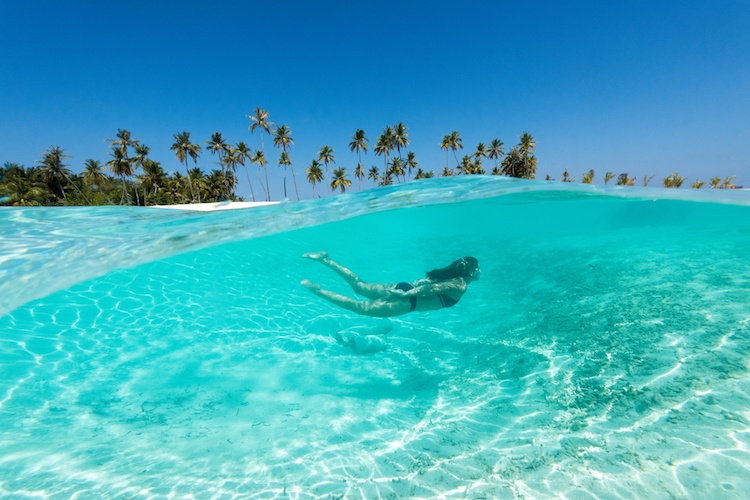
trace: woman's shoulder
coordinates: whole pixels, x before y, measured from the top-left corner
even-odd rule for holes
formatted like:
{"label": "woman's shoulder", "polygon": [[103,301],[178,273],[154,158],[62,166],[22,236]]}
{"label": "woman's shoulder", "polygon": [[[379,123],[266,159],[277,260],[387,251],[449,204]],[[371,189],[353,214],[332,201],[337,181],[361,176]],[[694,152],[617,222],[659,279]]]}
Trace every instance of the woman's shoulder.
{"label": "woman's shoulder", "polygon": [[467,288],[467,283],[464,279],[459,277],[449,279],[437,282],[431,282],[433,283],[440,284],[444,286],[444,287],[448,287],[453,289],[464,290]]}

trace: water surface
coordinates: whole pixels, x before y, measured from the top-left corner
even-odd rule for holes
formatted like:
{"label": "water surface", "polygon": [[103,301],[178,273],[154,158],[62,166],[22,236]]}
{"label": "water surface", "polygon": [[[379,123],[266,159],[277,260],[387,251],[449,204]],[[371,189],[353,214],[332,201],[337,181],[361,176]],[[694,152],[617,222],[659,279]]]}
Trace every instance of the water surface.
{"label": "water surface", "polygon": [[[211,214],[145,209],[0,209],[0,480],[0,493],[14,495],[161,497],[173,495],[280,498],[393,498],[702,497],[741,498],[750,494],[750,287],[750,209],[746,194],[602,188],[491,178],[439,179],[322,200]],[[358,317],[310,295],[298,282],[306,277],[340,293],[352,293],[330,270],[299,255],[324,249],[367,281],[390,282],[414,279],[463,255],[480,259],[483,275],[454,308],[384,320]],[[336,341],[340,334],[383,337],[386,350],[360,354]]]}

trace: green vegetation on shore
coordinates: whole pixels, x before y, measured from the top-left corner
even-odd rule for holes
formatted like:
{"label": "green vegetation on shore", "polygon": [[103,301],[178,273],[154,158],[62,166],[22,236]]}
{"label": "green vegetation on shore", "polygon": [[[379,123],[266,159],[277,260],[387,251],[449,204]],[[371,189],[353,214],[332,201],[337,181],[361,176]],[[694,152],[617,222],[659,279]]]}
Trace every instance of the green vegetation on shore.
{"label": "green vegetation on shore", "polygon": [[[267,111],[255,107],[249,128],[251,133],[259,132],[262,149],[253,151],[243,142],[232,144],[226,141],[220,132],[216,132],[205,143],[205,152],[217,156],[220,167],[207,174],[197,167],[198,158],[204,153],[203,147],[192,141],[190,131],[175,133],[171,149],[186,172],[167,174],[159,163],[149,159],[150,148],[131,136],[129,130],[119,129],[115,138],[106,140],[111,144],[110,159],[104,164],[95,159],[84,160],[82,173],[74,174],[65,162],[71,159],[59,146],[51,147],[42,154],[37,166],[28,167],[7,161],[0,169],[0,205],[11,206],[136,205],[141,206],[243,200],[234,193],[238,187],[237,168],[243,168],[252,201],[271,201],[267,159],[263,136],[268,134],[279,151],[277,164],[284,169],[283,182],[284,197],[293,198],[287,190],[287,166],[292,178],[295,199],[300,199],[294,167],[289,151],[294,144],[291,129],[285,125],[277,126],[271,121]],[[443,137],[438,145],[446,154],[446,164],[436,175],[443,176],[487,174],[534,179],[537,172],[536,142],[530,133],[524,132],[519,138],[519,143],[506,152],[502,140],[495,138],[488,144],[480,142],[472,153],[459,156],[457,151],[465,149],[458,130]],[[361,159],[370,149],[365,132],[359,129],[352,135],[349,149],[358,159],[353,175],[360,189],[434,177],[436,171],[420,168],[414,152],[406,150],[410,143],[408,129],[403,123],[385,128],[374,142],[373,153],[382,158],[382,169],[374,164],[367,170]],[[329,165],[336,165],[335,150],[325,144],[305,170],[305,178],[312,185],[313,196],[320,196],[316,185],[325,184],[325,195],[337,190],[343,193],[353,185],[346,168],[335,166],[329,174]],[[637,180],[626,173],[605,172],[604,185],[614,179],[617,185],[634,186]],[[708,181],[709,188],[734,189],[733,176],[722,178],[715,176]],[[676,172],[663,179],[663,187],[680,188],[686,180]],[[582,174],[581,183],[594,183],[594,169]],[[255,188],[248,168],[257,165],[257,182]],[[577,182],[565,168],[561,182]],[[697,180],[690,187],[700,189],[708,183]],[[643,186],[649,185],[654,175],[643,177]],[[259,185],[262,199],[256,198],[256,190]],[[492,162],[491,168],[484,165],[485,160]]]}

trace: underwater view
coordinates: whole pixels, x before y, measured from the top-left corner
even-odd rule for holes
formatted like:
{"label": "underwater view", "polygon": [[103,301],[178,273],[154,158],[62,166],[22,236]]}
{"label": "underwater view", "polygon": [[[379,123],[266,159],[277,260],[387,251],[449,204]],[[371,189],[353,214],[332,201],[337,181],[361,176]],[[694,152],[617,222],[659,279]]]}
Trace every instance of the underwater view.
{"label": "underwater view", "polygon": [[[0,208],[0,495],[68,497],[331,498],[747,498],[750,488],[750,192],[644,189],[518,180],[501,177],[468,176],[433,179],[311,201],[206,213],[146,208]],[[334,272],[301,255],[320,250],[373,284],[412,281],[465,255],[477,258],[483,271],[456,306],[383,319],[357,315],[312,294],[299,282],[308,279],[335,293],[357,298]]]}

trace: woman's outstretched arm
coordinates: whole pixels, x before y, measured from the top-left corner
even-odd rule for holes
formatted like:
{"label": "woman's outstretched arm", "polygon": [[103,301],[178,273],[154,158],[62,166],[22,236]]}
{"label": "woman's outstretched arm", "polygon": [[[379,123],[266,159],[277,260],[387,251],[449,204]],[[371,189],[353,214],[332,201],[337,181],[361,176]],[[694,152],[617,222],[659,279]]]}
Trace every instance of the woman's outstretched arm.
{"label": "woman's outstretched arm", "polygon": [[432,282],[420,284],[407,291],[399,290],[390,290],[391,296],[404,297],[422,297],[431,296],[439,294],[461,294],[465,293],[467,286],[466,282],[460,278],[452,280],[436,283]]}

